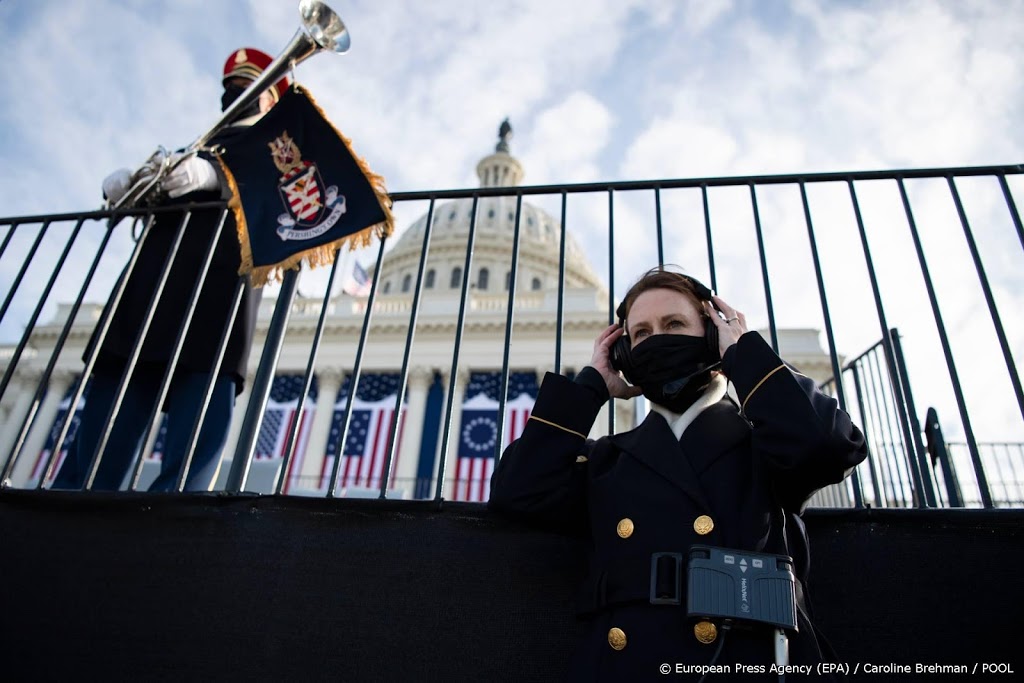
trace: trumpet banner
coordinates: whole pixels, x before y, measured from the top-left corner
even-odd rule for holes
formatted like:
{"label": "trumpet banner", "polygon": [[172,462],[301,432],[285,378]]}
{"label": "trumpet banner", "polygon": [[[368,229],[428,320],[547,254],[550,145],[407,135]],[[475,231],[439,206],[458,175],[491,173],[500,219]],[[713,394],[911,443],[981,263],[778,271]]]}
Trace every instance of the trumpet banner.
{"label": "trumpet banner", "polygon": [[293,86],[267,114],[243,132],[223,143],[218,158],[232,194],[229,206],[233,209],[241,252],[240,274],[250,274],[253,286],[262,286],[269,280],[279,280],[284,269],[297,269],[303,260],[313,267],[333,263],[336,252],[347,244],[351,250],[369,245],[374,237],[382,239],[392,233],[394,222],[383,178],[372,171],[363,159],[354,154],[349,140],[329,122],[309,93],[300,86]]}

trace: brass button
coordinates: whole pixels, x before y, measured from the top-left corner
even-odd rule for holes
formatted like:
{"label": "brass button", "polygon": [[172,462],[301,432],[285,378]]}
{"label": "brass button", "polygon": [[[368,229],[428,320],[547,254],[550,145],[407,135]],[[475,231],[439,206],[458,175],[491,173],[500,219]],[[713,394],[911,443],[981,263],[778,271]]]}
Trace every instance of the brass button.
{"label": "brass button", "polygon": [[717,628],[712,622],[706,621],[701,621],[694,625],[694,634],[697,640],[704,644],[709,644],[715,641],[717,637]]}
{"label": "brass button", "polygon": [[634,525],[631,519],[627,518],[623,518],[617,525],[616,531],[619,536],[624,539],[630,537],[634,530]]}
{"label": "brass button", "polygon": [[694,530],[700,535],[707,535],[714,527],[714,523],[711,517],[705,515],[701,515],[695,519],[693,525]]}
{"label": "brass button", "polygon": [[581,455],[577,456],[577,457],[575,462],[578,464],[587,462],[588,460],[587,456]]}
{"label": "brass button", "polygon": [[608,633],[608,642],[611,648],[617,651],[621,651],[626,647],[627,641],[626,635],[622,629],[613,626]]}

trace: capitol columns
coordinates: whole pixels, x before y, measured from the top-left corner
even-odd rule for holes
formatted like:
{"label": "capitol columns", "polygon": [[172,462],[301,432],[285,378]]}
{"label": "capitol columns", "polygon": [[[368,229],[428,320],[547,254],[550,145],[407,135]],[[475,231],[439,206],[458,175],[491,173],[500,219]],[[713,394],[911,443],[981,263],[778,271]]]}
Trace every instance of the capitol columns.
{"label": "capitol columns", "polygon": [[426,407],[427,395],[433,374],[431,369],[416,365],[408,372],[406,392],[406,411],[401,441],[397,456],[397,471],[393,473],[394,488],[402,492],[404,496],[411,498],[416,489],[415,480],[417,475]]}
{"label": "capitol columns", "polygon": [[328,443],[336,399],[344,377],[340,368],[324,368],[317,373],[318,383],[318,396],[309,438],[302,463],[300,474],[301,488],[318,489]]}

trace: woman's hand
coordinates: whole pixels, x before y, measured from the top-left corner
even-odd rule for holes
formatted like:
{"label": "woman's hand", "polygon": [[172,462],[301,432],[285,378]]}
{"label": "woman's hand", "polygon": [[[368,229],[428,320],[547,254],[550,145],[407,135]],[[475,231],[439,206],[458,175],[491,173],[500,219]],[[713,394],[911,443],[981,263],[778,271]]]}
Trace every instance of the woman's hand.
{"label": "woman's hand", "polygon": [[617,398],[631,398],[642,394],[642,388],[627,384],[616,369],[611,367],[610,356],[610,350],[615,343],[624,333],[624,329],[620,325],[614,324],[604,330],[595,340],[593,353],[590,366],[597,370],[604,380],[610,397]]}
{"label": "woman's hand", "polygon": [[724,357],[726,350],[738,341],[739,337],[748,331],[744,314],[733,308],[718,296],[713,295],[712,299],[718,310],[709,301],[702,302],[707,314],[718,329],[720,357]]}

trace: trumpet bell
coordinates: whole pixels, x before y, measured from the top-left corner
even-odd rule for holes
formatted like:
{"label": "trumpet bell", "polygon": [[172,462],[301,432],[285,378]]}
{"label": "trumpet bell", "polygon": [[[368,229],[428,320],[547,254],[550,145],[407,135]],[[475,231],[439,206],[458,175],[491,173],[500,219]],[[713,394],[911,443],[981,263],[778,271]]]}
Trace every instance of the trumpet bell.
{"label": "trumpet bell", "polygon": [[299,14],[305,31],[314,42],[322,49],[340,54],[347,52],[351,44],[350,35],[339,15],[330,8],[326,3],[319,0],[301,0],[299,4]]}

